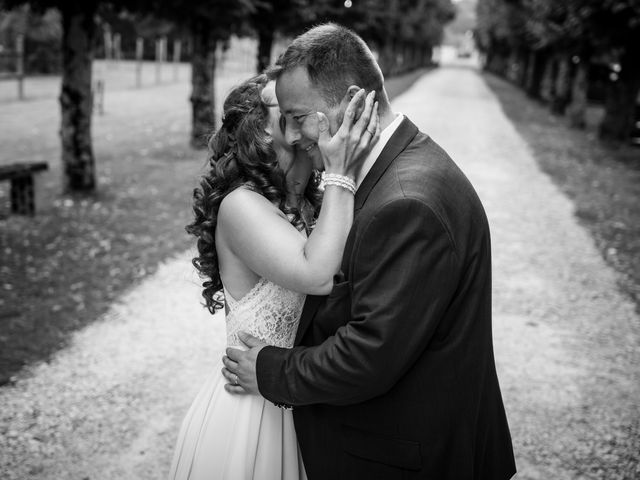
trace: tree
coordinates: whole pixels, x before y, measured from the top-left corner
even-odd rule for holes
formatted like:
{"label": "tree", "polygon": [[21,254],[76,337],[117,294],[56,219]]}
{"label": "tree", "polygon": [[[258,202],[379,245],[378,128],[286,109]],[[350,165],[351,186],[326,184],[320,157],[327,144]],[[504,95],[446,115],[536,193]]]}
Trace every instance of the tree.
{"label": "tree", "polygon": [[[600,127],[600,137],[620,141],[626,141],[633,125],[634,110],[640,86],[640,3],[636,0],[566,0],[562,3],[551,0],[480,0],[478,4],[478,36],[481,40],[480,45],[489,59],[497,54],[503,57],[523,46],[533,60],[529,62],[527,88],[534,96],[538,96],[542,84],[548,85],[551,91],[550,102],[554,111],[561,113],[568,107],[572,123],[579,125],[584,124],[584,114],[586,103],[587,70],[594,57],[610,58],[618,67],[617,80],[611,83],[605,103],[605,115]],[[516,10],[522,22],[513,22],[508,14]],[[547,82],[541,81],[541,71],[546,71]]]}
{"label": "tree", "polygon": [[60,133],[62,144],[62,157],[65,191],[91,191],[95,189],[95,162],[91,137],[91,112],[92,108],[91,77],[91,67],[96,29],[94,18],[98,7],[98,0],[89,0],[78,2],[71,0],[34,0],[27,2],[20,0],[7,0],[2,4],[7,7],[12,7],[27,3],[36,11],[43,11],[49,8],[56,8],[60,11],[62,19],[62,85],[59,99],[61,108],[61,122]]}
{"label": "tree", "polygon": [[600,137],[607,140],[618,141],[627,141],[633,128],[635,110],[640,89],[640,3],[636,0],[589,0],[582,11],[585,18],[588,30],[591,35],[591,42],[596,49],[613,51],[617,57],[619,68],[618,78],[610,87],[605,100],[605,115],[599,129]]}
{"label": "tree", "polygon": [[598,55],[615,60],[620,70],[616,81],[610,83],[605,102],[605,115],[599,129],[602,138],[618,141],[626,141],[629,137],[633,123],[636,100],[640,87],[640,3],[635,0],[571,0],[556,3],[549,0],[527,0],[530,5],[531,18],[541,24],[539,38],[548,38],[547,45],[552,45],[555,50],[563,53],[563,66],[571,65],[570,57],[574,59],[574,68],[570,76],[573,82],[571,89],[566,88],[557,95],[556,110],[562,110],[557,104],[558,100],[563,101],[570,105],[572,123],[579,125],[584,123],[584,112],[586,108],[586,78],[588,66],[593,56]]}
{"label": "tree", "polygon": [[460,45],[466,41],[467,32],[472,32],[475,28],[477,23],[476,6],[476,2],[473,0],[459,0],[455,5],[456,12],[455,19],[446,27],[445,40],[449,45]]}
{"label": "tree", "polygon": [[[478,20],[476,32],[477,45],[485,54],[485,66],[488,70],[501,75],[508,76],[509,71],[514,71],[513,64],[520,66],[518,70],[528,72],[529,59],[527,54],[526,47],[530,41],[526,25],[527,13],[521,2],[504,0],[479,0],[477,7],[477,16]],[[520,78],[524,81],[527,77],[526,73]]]}
{"label": "tree", "polygon": [[130,8],[143,13],[153,12],[155,16],[169,20],[188,32],[191,37],[192,51],[191,59],[192,73],[192,92],[190,98],[192,105],[192,122],[191,143],[194,148],[202,148],[206,146],[209,134],[215,129],[215,95],[214,74],[216,66],[215,53],[218,45],[226,40],[243,26],[250,14],[256,11],[257,0],[222,0],[192,1],[172,0],[165,1],[157,0],[137,0]]}
{"label": "tree", "polygon": [[319,12],[320,17],[328,20],[335,21],[351,28],[378,51],[379,55],[378,61],[385,75],[391,75],[422,66],[426,66],[431,63],[433,47],[441,42],[445,25],[455,17],[455,8],[450,0],[352,0],[352,6],[348,9],[340,2],[328,2],[323,10]]}
{"label": "tree", "polygon": [[0,11],[0,43],[7,45],[14,45],[17,35],[23,35],[25,43],[24,71],[28,73],[58,73],[60,69],[60,42],[62,35],[62,25],[59,12],[54,9],[50,9],[40,14],[32,12],[29,5],[24,5],[7,12]]}
{"label": "tree", "polygon": [[255,4],[255,10],[249,17],[249,22],[257,37],[258,42],[256,72],[261,72],[271,64],[271,53],[276,33],[297,35],[318,21],[318,13],[322,3],[315,3],[311,0],[263,0]]}

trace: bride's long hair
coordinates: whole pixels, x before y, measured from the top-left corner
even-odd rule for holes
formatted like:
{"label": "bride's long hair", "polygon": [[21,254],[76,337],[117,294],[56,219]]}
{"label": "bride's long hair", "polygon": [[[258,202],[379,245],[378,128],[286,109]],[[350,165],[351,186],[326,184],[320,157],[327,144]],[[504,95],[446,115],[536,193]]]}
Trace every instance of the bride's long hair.
{"label": "bride's long hair", "polygon": [[[200,188],[194,189],[193,200],[194,221],[186,227],[186,231],[197,238],[198,255],[191,261],[203,279],[203,296],[208,310],[212,313],[225,306],[219,294],[222,288],[215,242],[215,233],[219,208],[224,197],[239,186],[246,185],[261,194],[285,213],[292,216],[295,227],[302,227],[302,218],[298,210],[285,204],[287,194],[284,170],[279,167],[271,137],[265,131],[269,116],[268,108],[262,100],[261,92],[269,80],[266,75],[261,74],[246,81],[232,90],[224,102],[222,127],[209,139],[208,170],[200,179]],[[320,203],[320,193],[317,179],[312,175],[305,192],[305,199],[317,213]]]}

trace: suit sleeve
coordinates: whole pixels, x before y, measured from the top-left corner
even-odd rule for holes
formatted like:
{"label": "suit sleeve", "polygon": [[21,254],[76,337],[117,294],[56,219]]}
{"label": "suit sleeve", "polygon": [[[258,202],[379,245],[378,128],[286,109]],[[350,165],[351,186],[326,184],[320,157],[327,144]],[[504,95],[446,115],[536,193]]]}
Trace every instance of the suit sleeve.
{"label": "suit sleeve", "polygon": [[450,234],[435,213],[421,201],[407,198],[384,205],[369,220],[356,240],[350,264],[352,293],[351,320],[318,346],[287,349],[266,346],[258,355],[257,368],[259,390],[264,397],[277,404],[302,405],[319,403],[345,405],[361,402],[385,393],[402,377],[428,345],[452,298],[458,282],[458,260]]}

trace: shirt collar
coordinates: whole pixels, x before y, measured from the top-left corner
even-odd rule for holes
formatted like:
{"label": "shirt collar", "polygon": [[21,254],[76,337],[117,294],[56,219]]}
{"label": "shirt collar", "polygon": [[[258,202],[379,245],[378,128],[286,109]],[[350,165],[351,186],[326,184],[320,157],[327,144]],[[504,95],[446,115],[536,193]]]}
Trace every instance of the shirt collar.
{"label": "shirt collar", "polygon": [[374,164],[380,154],[386,145],[401,123],[404,117],[403,113],[398,113],[393,121],[381,132],[379,140],[373,147],[363,162],[360,172],[356,180],[356,185],[358,188]]}

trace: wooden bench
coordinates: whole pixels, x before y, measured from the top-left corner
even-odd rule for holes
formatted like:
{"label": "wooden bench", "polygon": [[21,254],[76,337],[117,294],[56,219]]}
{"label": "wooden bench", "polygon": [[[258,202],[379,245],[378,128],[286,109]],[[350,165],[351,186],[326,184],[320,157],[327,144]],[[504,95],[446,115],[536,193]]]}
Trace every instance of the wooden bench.
{"label": "wooden bench", "polygon": [[10,180],[11,184],[10,194],[11,204],[11,212],[16,214],[31,215],[35,214],[35,201],[34,182],[33,177],[35,173],[48,169],[48,164],[45,162],[36,162],[32,163],[18,163],[6,165],[0,165],[0,181]]}

